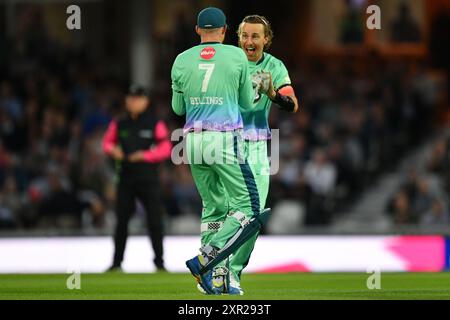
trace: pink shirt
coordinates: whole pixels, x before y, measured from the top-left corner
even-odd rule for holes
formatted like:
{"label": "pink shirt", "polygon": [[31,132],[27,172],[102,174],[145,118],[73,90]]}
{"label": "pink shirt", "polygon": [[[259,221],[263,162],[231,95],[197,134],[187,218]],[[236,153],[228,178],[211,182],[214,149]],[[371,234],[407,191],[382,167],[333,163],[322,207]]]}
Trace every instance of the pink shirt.
{"label": "pink shirt", "polygon": [[[157,146],[153,148],[146,150],[142,150],[144,154],[144,162],[155,163],[160,162],[170,158],[172,146],[171,142],[169,139],[169,131],[167,127],[164,122],[160,120],[157,123],[155,129],[155,139],[157,142]],[[114,119],[109,125],[105,134],[103,138],[102,147],[105,154],[110,155],[112,151],[117,144],[118,140],[117,129],[117,123]]]}

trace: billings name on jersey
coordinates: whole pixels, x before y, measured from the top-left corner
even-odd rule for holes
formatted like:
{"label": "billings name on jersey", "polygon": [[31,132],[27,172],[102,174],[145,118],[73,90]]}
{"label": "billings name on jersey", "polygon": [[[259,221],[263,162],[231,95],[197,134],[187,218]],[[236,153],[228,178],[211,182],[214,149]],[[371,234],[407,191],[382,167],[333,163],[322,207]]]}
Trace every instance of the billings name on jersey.
{"label": "billings name on jersey", "polygon": [[223,97],[190,97],[190,101],[191,105],[223,105]]}

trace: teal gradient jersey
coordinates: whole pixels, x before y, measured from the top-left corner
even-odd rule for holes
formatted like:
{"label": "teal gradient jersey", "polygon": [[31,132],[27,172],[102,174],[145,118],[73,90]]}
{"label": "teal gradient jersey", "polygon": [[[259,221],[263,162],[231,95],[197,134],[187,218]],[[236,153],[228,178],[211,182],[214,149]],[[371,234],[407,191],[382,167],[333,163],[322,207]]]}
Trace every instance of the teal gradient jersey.
{"label": "teal gradient jersey", "polygon": [[175,104],[174,111],[180,115],[186,113],[186,123],[184,127],[184,132],[201,129],[211,131],[229,131],[243,128],[242,112],[254,108],[253,102],[255,97],[246,56],[242,49],[232,46],[219,43],[203,43],[179,54],[174,62],[171,73],[173,94],[178,96],[181,102]]}
{"label": "teal gradient jersey", "polygon": [[[256,95],[254,103],[255,103],[254,109],[250,111],[244,110],[242,115],[244,123],[244,138],[251,141],[268,140],[271,136],[268,122],[269,114],[272,103],[266,94]],[[271,73],[274,86],[274,89],[277,90],[287,85],[291,85],[291,81],[287,70],[282,61],[267,53],[263,53],[262,59],[257,62],[248,61],[250,73],[253,76],[259,71],[263,70]]]}

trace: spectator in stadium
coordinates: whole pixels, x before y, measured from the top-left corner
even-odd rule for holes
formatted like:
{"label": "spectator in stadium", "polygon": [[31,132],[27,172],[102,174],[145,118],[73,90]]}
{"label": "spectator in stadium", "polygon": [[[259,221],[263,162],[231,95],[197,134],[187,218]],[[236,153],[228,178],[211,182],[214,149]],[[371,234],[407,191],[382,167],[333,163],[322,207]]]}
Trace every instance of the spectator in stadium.
{"label": "spectator in stadium", "polygon": [[448,224],[450,221],[448,206],[442,199],[437,198],[433,201],[432,205],[423,215],[420,220],[421,225],[439,225]]}
{"label": "spectator in stadium", "polygon": [[336,181],[336,168],[334,164],[329,161],[328,156],[325,150],[318,147],[313,153],[312,159],[305,165],[304,176],[312,191],[307,212],[306,223],[309,224],[329,224],[331,217],[331,212],[329,204],[333,197],[333,193],[335,189]]}
{"label": "spectator in stadium", "polygon": [[305,138],[301,135],[296,136],[292,135],[286,142],[281,142],[282,147],[283,145],[282,161],[279,168],[279,178],[287,190],[290,189],[294,190],[297,183],[300,175],[304,166],[306,145]]}
{"label": "spectator in stadium", "polygon": [[342,19],[340,27],[340,40],[342,44],[349,44],[360,43],[363,41],[363,37],[364,33],[363,32],[361,19],[360,15],[359,8],[354,5],[351,0],[347,0],[346,3],[347,8],[347,12]]}
{"label": "spectator in stadium", "polygon": [[135,212],[136,206],[135,200],[139,199],[147,214],[147,226],[154,252],[154,264],[158,270],[165,270],[163,258],[163,208],[159,185],[158,164],[171,156],[171,143],[169,139],[169,133],[165,123],[157,118],[149,107],[150,103],[149,93],[143,86],[131,85],[125,99],[126,115],[111,121],[103,139],[103,151],[116,161],[117,177],[117,193],[116,213],[117,219],[114,240],[115,250],[112,264],[108,271],[120,271],[123,259],[128,233],[128,225],[131,215]]}
{"label": "spectator in stadium", "polygon": [[448,209],[445,199],[446,195],[441,186],[442,182],[437,176],[419,175],[418,170],[412,166],[408,171],[405,181],[401,183],[399,188],[395,193],[392,199],[388,200],[387,211],[392,217],[396,224],[434,224],[435,221],[446,221],[446,217]]}
{"label": "spectator in stadium", "polygon": [[7,113],[12,119],[17,120],[21,118],[22,114],[22,104],[14,93],[10,83],[6,82],[2,82],[0,85],[0,105],[1,109]]}
{"label": "spectator in stadium", "polygon": [[402,225],[411,224],[414,222],[411,202],[405,190],[399,190],[394,197],[393,201],[390,203],[389,210],[393,217],[395,225]]}
{"label": "spectator in stadium", "polygon": [[427,171],[437,174],[444,174],[447,169],[448,171],[449,162],[450,160],[448,147],[448,143],[446,138],[441,138],[436,141],[433,146],[432,152],[428,160],[427,165]]}
{"label": "spectator in stadium", "polygon": [[44,227],[69,228],[81,228],[81,216],[85,206],[85,204],[79,200],[71,185],[70,181],[63,168],[55,165],[48,168],[45,176],[46,190],[41,200],[38,205],[39,224]]}
{"label": "spectator in stadium", "polygon": [[312,160],[306,164],[305,169],[305,176],[307,180],[311,186],[313,191],[317,194],[323,196],[327,196],[331,194],[334,189],[335,185],[336,177],[336,170],[334,164],[330,163],[326,154],[325,150],[319,148],[314,151]]}
{"label": "spectator in stadium", "polygon": [[391,30],[391,40],[395,42],[418,42],[421,38],[419,25],[412,15],[411,10],[409,6],[406,2],[402,2],[399,6],[397,15],[392,23]]}
{"label": "spectator in stadium", "polygon": [[183,213],[188,214],[196,215],[200,216],[202,205],[201,201],[198,196],[197,190],[194,182],[190,173],[189,167],[182,165],[175,167],[173,172],[175,181],[173,185],[173,190],[174,196],[179,207]]}
{"label": "spectator in stadium", "polygon": [[0,229],[5,228],[12,228],[18,226],[18,217],[19,211],[21,207],[21,201],[19,193],[18,193],[16,181],[12,175],[5,176],[4,186],[0,191]]}
{"label": "spectator in stadium", "polygon": [[413,215],[413,221],[418,222],[423,215],[429,210],[431,209],[432,205],[435,200],[437,195],[432,192],[430,188],[430,181],[427,179],[422,177],[418,179],[416,189],[417,187],[417,191],[414,198],[411,199],[412,203]]}

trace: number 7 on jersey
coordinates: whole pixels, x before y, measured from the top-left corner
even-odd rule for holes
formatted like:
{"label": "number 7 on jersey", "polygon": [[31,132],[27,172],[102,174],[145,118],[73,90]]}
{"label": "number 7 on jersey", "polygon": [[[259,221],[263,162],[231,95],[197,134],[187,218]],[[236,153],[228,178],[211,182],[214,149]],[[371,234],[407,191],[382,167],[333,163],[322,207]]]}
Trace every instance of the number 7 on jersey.
{"label": "number 7 on jersey", "polygon": [[199,69],[202,70],[206,70],[206,71],[202,84],[202,93],[206,93],[209,83],[211,76],[215,67],[215,64],[211,63],[209,64],[199,64]]}

